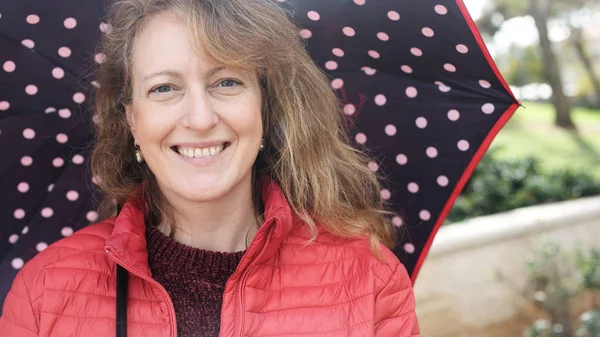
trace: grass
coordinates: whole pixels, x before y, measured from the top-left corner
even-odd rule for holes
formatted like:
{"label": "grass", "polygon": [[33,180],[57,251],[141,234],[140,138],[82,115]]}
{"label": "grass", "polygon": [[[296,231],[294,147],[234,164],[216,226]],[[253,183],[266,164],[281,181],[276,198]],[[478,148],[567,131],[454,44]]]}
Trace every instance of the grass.
{"label": "grass", "polygon": [[565,169],[581,170],[587,169],[600,179],[600,110],[577,108],[572,109],[572,118],[578,130],[577,132],[567,131],[553,125],[554,117],[554,107],[549,104],[530,102],[523,102],[523,106],[517,110],[511,119],[493,141],[490,149],[497,149],[497,158],[517,158],[531,156],[538,157],[544,170]]}

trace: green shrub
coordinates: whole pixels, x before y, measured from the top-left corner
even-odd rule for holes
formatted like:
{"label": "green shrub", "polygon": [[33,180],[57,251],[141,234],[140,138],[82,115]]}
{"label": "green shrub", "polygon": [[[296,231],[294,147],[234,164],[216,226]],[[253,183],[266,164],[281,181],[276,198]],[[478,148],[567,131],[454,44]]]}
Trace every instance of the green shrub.
{"label": "green shrub", "polygon": [[493,152],[489,152],[481,161],[466,185],[462,193],[457,199],[447,219],[448,222],[457,222],[467,218],[497,213],[523,207],[540,204],[567,200],[600,194],[600,182],[591,173],[589,168],[578,171],[570,170],[557,170],[549,173],[542,170],[538,160],[532,157],[509,160],[494,160]]}

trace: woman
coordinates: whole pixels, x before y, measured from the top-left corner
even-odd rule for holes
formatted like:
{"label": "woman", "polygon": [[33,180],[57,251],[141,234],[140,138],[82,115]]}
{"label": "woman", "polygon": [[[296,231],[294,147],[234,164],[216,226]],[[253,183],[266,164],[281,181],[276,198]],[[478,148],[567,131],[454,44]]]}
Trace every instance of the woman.
{"label": "woman", "polygon": [[96,105],[98,121],[92,168],[107,199],[123,205],[120,213],[51,245],[28,263],[17,276],[5,302],[0,325],[0,336],[112,336],[115,330],[116,264],[129,271],[127,324],[129,336],[419,336],[412,287],[405,269],[389,249],[394,238],[383,207],[377,178],[367,169],[367,157],[350,146],[344,134],[338,101],[323,73],[315,66],[298,38],[297,30],[277,3],[271,0],[117,0],[110,9],[110,26],[103,43],[104,62],[100,68]]}

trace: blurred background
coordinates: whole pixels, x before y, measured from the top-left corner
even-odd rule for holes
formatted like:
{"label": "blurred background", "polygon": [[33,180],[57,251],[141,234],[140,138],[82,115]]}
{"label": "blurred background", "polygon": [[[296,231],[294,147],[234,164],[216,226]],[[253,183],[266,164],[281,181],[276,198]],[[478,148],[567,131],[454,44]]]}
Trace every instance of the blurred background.
{"label": "blurred background", "polygon": [[600,337],[600,0],[464,0],[499,69],[523,105],[498,135],[454,206],[446,222],[439,232],[415,284],[418,312],[423,336],[511,336]]}

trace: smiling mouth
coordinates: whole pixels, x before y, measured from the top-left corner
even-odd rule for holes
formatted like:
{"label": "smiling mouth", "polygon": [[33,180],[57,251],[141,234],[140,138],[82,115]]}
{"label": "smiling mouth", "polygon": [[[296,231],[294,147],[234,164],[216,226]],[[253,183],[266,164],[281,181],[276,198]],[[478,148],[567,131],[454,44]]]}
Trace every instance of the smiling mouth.
{"label": "smiling mouth", "polygon": [[217,155],[227,148],[231,144],[228,142],[223,143],[223,144],[216,146],[205,147],[201,148],[189,147],[182,147],[176,146],[170,147],[173,151],[182,156],[188,158],[205,158],[212,157]]}

